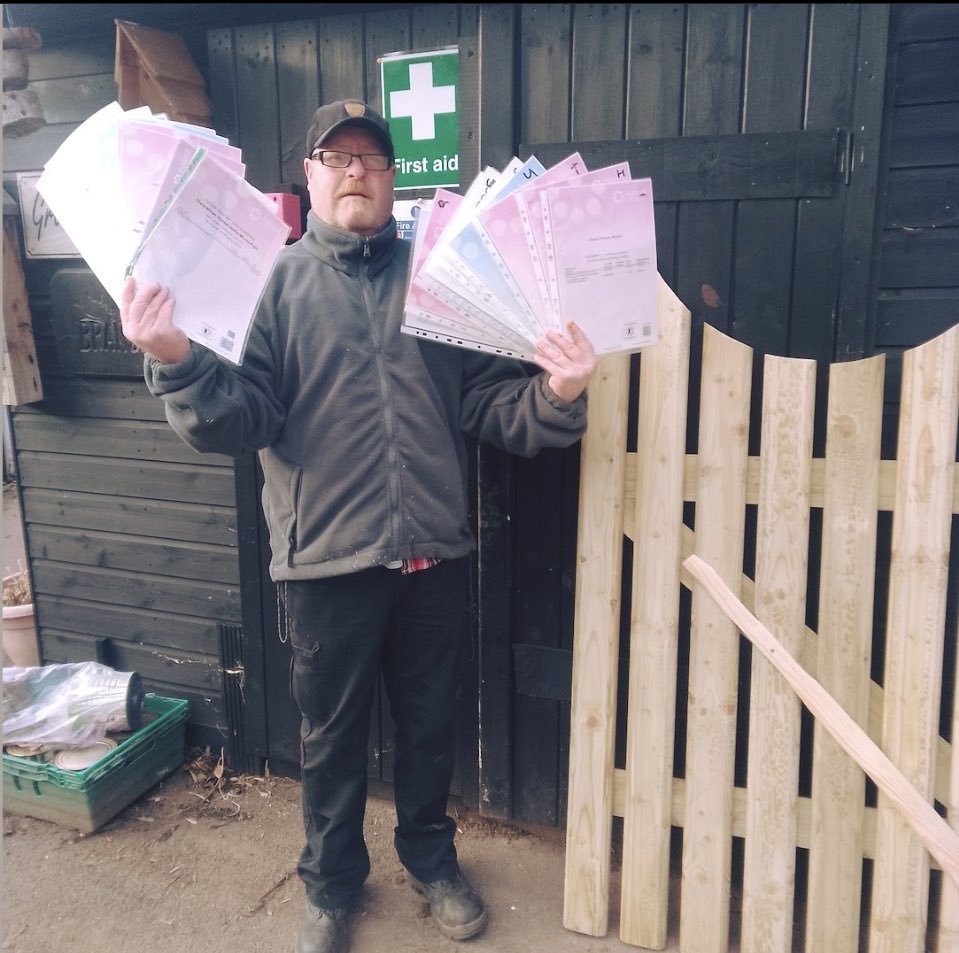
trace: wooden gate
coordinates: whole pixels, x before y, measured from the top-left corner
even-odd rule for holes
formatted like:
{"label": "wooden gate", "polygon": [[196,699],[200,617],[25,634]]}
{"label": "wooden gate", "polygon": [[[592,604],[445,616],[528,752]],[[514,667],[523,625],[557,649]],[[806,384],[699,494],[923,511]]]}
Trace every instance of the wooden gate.
{"label": "wooden gate", "polygon": [[[955,730],[955,564],[950,568],[950,543],[959,510],[959,466],[955,465],[959,403],[959,325],[904,355],[896,460],[881,459],[884,356],[829,366],[825,457],[812,457],[817,367],[814,361],[766,356],[762,367],[761,452],[749,453],[753,350],[708,326],[704,327],[697,453],[686,454],[690,335],[690,312],[661,281],[659,343],[640,354],[636,452],[626,452],[629,360],[622,356],[605,357],[590,390],[590,425],[582,447],[573,670],[564,923],[570,930],[600,936],[608,930],[614,818],[622,818],[619,931],[623,942],[661,950],[674,930],[683,953],[725,953],[733,939],[743,953],[856,953],[922,953],[930,943],[941,953],[959,949],[959,884],[942,872],[900,805],[807,710],[779,671],[753,647],[683,563],[694,554],[722,579],[738,600],[864,732],[927,803],[950,820],[943,828],[954,852],[959,811],[959,762],[949,741]],[[623,613],[630,632],[625,765],[615,764],[617,658]],[[683,599],[688,605],[688,656],[681,653]],[[631,579],[623,579],[625,541],[632,544]]]}

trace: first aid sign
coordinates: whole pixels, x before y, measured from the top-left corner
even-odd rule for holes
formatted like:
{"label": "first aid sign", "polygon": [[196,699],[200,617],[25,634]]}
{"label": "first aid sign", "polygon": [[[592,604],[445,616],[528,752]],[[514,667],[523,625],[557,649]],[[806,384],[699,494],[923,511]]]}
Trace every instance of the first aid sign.
{"label": "first aid sign", "polygon": [[383,92],[384,114],[389,123],[395,151],[397,170],[395,190],[430,188],[457,188],[459,184],[459,117],[458,113],[459,57],[458,47],[427,52],[390,54],[380,58]]}

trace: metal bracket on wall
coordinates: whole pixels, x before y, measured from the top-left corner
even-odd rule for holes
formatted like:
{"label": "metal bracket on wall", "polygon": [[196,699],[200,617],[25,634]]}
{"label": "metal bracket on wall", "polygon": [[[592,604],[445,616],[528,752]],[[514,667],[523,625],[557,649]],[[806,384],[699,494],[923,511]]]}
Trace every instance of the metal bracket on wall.
{"label": "metal bracket on wall", "polygon": [[245,704],[243,695],[245,670],[243,662],[242,627],[238,625],[219,623],[217,627],[219,640],[224,706],[227,718],[227,729],[226,760],[231,770],[242,773],[254,773],[260,770],[259,758],[247,749],[244,732],[244,714]]}

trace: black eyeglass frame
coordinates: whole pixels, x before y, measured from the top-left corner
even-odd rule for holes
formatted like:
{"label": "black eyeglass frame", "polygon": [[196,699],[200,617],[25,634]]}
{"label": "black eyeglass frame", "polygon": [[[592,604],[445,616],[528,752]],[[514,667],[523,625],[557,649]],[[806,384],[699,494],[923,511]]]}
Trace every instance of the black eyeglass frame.
{"label": "black eyeglass frame", "polygon": [[[379,153],[356,154],[340,150],[327,150],[319,149],[313,151],[310,156],[311,161],[318,161],[326,167],[337,169],[346,169],[351,165],[354,158],[359,158],[365,170],[377,172],[386,172],[395,164],[395,158],[391,155]],[[347,161],[341,165],[328,162],[324,157],[328,155],[347,156]],[[386,164],[381,168],[376,165],[371,166],[367,161],[371,159],[378,160],[386,160]]]}

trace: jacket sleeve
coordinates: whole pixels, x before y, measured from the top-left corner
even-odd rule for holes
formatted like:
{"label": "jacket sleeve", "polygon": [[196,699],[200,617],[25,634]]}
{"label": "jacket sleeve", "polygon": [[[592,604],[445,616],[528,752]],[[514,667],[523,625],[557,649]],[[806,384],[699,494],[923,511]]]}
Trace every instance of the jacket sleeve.
{"label": "jacket sleeve", "polygon": [[178,435],[189,445],[200,452],[213,452],[238,457],[250,450],[258,450],[272,443],[282,428],[285,416],[284,408],[276,396],[274,363],[270,344],[257,323],[253,323],[242,366],[231,365],[200,345],[192,342],[190,356],[183,362],[172,365],[162,364],[148,356],[145,360],[145,379],[150,392],[164,401],[167,420]]}
{"label": "jacket sleeve", "polygon": [[523,365],[511,360],[466,352],[463,363],[463,389],[461,405],[461,426],[464,432],[482,441],[519,456],[531,457],[544,448],[563,448],[576,442],[585,433],[587,417],[587,399],[585,393],[571,403],[562,400],[549,388],[545,372],[528,375]]}

